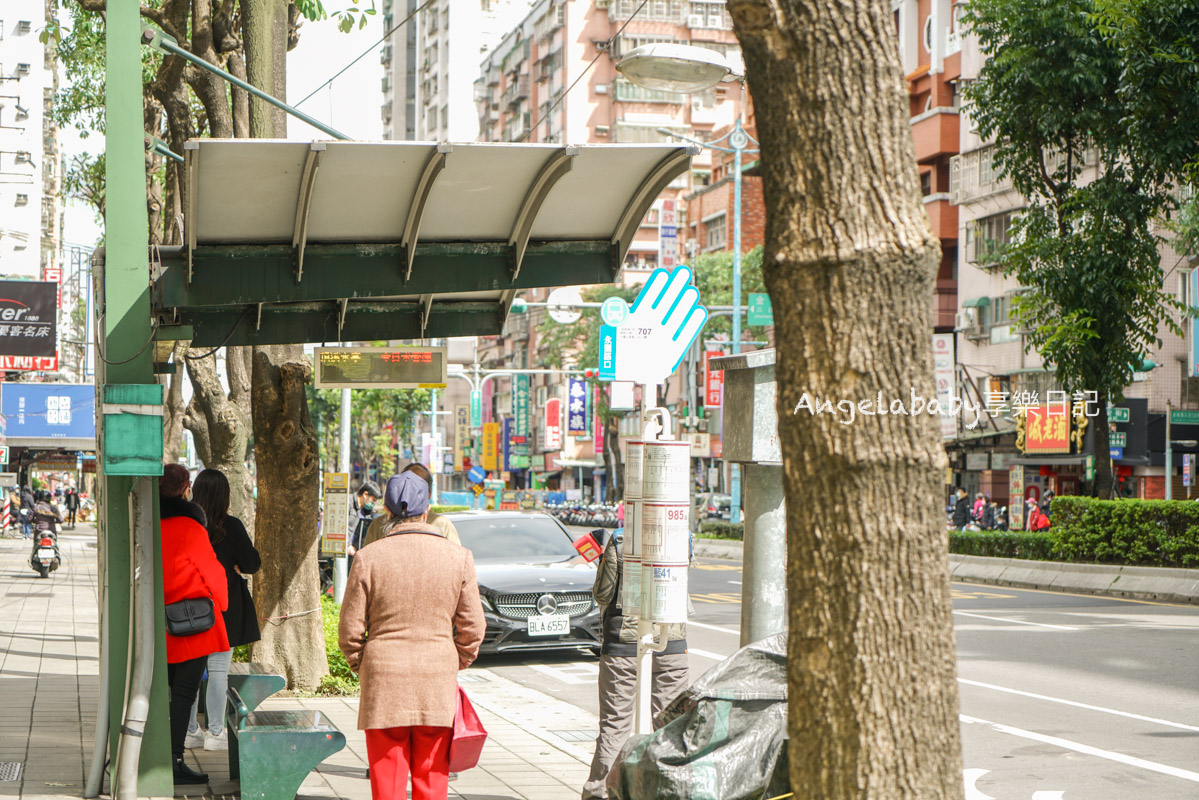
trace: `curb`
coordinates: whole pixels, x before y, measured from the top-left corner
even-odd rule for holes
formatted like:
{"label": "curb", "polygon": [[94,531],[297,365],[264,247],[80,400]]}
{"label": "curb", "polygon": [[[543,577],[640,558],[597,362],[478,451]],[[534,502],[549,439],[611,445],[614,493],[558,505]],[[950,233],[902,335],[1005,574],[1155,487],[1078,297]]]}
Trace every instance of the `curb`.
{"label": "curb", "polygon": [[949,554],[950,575],[953,579],[1013,587],[1051,590],[1156,601],[1199,605],[1199,570],[1191,569],[1122,566],[1117,565],[1079,564]]}
{"label": "curb", "polygon": [[743,561],[743,541],[736,540],[702,539],[697,537],[694,541],[694,550],[693,555],[697,557],[721,559]]}

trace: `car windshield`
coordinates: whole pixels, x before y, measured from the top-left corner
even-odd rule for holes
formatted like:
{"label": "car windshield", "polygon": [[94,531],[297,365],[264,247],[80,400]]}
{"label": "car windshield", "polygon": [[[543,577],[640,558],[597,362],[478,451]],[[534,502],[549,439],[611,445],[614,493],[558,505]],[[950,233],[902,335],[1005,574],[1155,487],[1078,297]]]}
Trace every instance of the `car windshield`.
{"label": "car windshield", "polygon": [[495,517],[457,518],[453,520],[463,546],[470,549],[476,561],[483,559],[509,561],[519,561],[529,559],[564,559],[578,555],[568,534],[551,519],[532,516],[528,517]]}

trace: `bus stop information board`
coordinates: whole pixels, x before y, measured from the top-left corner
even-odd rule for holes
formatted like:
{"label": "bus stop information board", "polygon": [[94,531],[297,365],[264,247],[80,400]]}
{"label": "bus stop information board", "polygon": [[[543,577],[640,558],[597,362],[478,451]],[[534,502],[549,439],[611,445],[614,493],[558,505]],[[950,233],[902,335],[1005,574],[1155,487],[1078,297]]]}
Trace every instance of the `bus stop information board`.
{"label": "bus stop information board", "polygon": [[315,387],[320,388],[343,389],[368,388],[417,389],[445,389],[447,379],[446,352],[444,347],[398,347],[357,347],[315,348]]}

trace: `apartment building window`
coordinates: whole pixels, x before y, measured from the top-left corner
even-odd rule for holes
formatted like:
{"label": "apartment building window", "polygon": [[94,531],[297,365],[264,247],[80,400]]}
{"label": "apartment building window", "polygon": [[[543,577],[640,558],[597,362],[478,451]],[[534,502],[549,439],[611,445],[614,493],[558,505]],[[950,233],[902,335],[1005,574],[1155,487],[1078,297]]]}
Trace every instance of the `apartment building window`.
{"label": "apartment building window", "polygon": [[709,169],[694,169],[692,172],[692,183],[693,187],[705,187],[710,185],[712,181],[712,171]]}
{"label": "apartment building window", "polygon": [[641,46],[657,43],[672,43],[681,44],[682,42],[670,36],[636,35],[622,34],[616,39],[614,56],[618,61],[634,49]]}
{"label": "apartment building window", "polygon": [[1010,228],[1016,212],[1009,211],[972,221],[967,227],[966,257],[968,262],[979,266],[986,267],[995,265],[1011,241]]}
{"label": "apartment building window", "polygon": [[727,213],[722,212],[717,215],[703,221],[705,236],[704,252],[723,249],[727,242]]}
{"label": "apartment building window", "polygon": [[21,35],[30,33],[32,29],[31,21],[25,20],[18,21],[17,29],[17,33]]}
{"label": "apartment building window", "polygon": [[726,9],[726,4],[721,0],[692,0],[688,5],[686,22],[688,27],[694,29],[732,29],[731,19]]}
{"label": "apartment building window", "polygon": [[657,128],[672,129],[684,134],[689,134],[689,129],[667,123],[629,123],[618,121],[615,127],[613,140],[620,143],[637,143],[641,144],[658,143],[673,143],[675,140],[658,132]]}
{"label": "apartment building window", "polygon": [[14,206],[28,206],[28,194],[18,194],[17,193]]}
{"label": "apartment building window", "polygon": [[638,86],[623,78],[617,78],[614,84],[614,99],[619,102],[636,102],[682,104],[687,96],[683,94],[658,90],[648,89]]}
{"label": "apartment building window", "polygon": [[[683,4],[682,0],[650,0],[637,16],[638,20],[670,21],[675,22],[680,20]],[[632,16],[643,4],[642,0],[614,0],[610,6],[612,19],[626,19]]]}

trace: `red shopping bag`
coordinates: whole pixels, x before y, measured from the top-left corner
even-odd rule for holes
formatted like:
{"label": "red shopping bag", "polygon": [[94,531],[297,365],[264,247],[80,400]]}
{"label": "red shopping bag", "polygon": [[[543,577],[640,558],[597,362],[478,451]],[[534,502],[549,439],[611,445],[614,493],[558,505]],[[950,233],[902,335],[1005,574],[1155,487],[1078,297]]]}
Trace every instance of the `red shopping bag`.
{"label": "red shopping bag", "polygon": [[584,557],[587,562],[593,562],[601,557],[602,551],[598,543],[592,533],[587,533],[575,540],[573,543],[574,548]]}
{"label": "red shopping bag", "polygon": [[459,686],[457,709],[455,716],[449,753],[449,771],[454,772],[461,772],[477,766],[487,735],[479,717],[469,700],[463,688]]}

